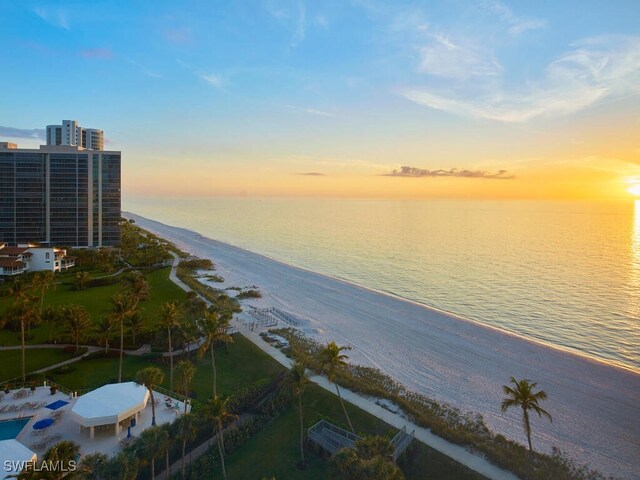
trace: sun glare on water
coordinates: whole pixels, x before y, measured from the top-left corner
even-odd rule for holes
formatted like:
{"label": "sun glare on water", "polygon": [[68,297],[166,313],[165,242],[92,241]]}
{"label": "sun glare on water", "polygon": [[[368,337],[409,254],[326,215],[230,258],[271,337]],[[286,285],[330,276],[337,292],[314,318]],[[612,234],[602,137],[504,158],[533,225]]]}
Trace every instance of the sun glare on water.
{"label": "sun glare on water", "polygon": [[640,184],[636,184],[628,188],[628,192],[632,195],[640,197]]}

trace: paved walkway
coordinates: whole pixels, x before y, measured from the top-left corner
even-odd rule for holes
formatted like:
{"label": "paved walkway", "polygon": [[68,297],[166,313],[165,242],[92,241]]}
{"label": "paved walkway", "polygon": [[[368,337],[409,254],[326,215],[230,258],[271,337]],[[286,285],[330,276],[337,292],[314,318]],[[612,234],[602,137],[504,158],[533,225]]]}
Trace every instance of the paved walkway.
{"label": "paved walkway", "polygon": [[[366,398],[341,386],[341,392],[343,399],[377,417],[392,426],[399,429],[406,425],[408,431],[415,430],[415,438],[463,465],[493,480],[518,480],[515,475],[492,464],[482,457],[470,452],[463,447],[452,443],[434,434],[428,429],[411,422],[402,416],[391,412],[376,404],[374,399]],[[262,350],[287,368],[291,368],[293,362],[278,349],[268,344],[259,337],[259,332],[254,332],[241,329],[240,333],[250,340]],[[311,381],[328,391],[335,393],[335,386],[329,383],[326,377],[318,375],[309,376]]]}
{"label": "paved walkway", "polygon": [[[416,439],[467,467],[492,480],[518,480],[516,476],[511,473],[492,464],[484,458],[469,451],[462,447],[435,435],[428,429],[412,423],[402,416],[391,412],[376,404],[374,400],[362,396],[343,387],[341,392],[344,399],[391,425],[399,429],[406,425],[408,431],[415,430]],[[264,342],[259,336],[259,332],[250,331],[243,327],[238,318],[243,318],[248,322],[253,321],[243,313],[233,320],[239,332],[270,356],[287,368],[291,368],[293,362],[278,349]],[[170,252],[174,258],[170,279],[186,291],[193,291],[190,287],[185,284],[175,275],[179,258],[174,252]],[[326,377],[315,375],[310,377],[310,380],[331,393],[335,392],[335,387],[329,383]]]}

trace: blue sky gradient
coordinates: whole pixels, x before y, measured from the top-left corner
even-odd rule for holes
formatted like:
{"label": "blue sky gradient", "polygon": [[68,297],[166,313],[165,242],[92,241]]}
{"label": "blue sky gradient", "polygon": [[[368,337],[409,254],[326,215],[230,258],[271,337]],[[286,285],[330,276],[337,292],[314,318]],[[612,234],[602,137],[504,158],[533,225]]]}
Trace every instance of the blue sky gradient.
{"label": "blue sky gradient", "polygon": [[[161,185],[172,173],[172,161],[180,155],[181,165],[205,176],[210,168],[224,167],[228,189],[215,180],[198,184],[197,194],[296,194],[284,185],[293,173],[314,171],[345,181],[336,189],[316,178],[306,179],[309,193],[342,195],[360,177],[363,195],[394,194],[372,178],[403,165],[432,169],[467,168],[496,171],[503,168],[525,179],[571,161],[579,168],[601,168],[619,178],[633,176],[632,165],[640,160],[640,142],[634,134],[640,125],[640,3],[636,1],[499,1],[495,0],[415,2],[417,1],[224,1],[0,2],[0,57],[3,73],[0,77],[0,140],[17,141],[26,147],[40,144],[31,131],[65,119],[77,119],[82,125],[104,129],[109,148],[126,151],[131,193],[174,193]],[[152,164],[159,175],[140,184],[143,173]]]}

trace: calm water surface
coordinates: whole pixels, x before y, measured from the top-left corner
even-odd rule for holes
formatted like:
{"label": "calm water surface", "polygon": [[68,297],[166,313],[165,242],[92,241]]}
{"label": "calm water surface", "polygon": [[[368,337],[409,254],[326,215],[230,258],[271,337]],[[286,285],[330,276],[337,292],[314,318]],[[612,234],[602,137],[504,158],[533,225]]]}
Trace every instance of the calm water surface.
{"label": "calm water surface", "polygon": [[466,201],[442,200],[414,201],[320,199],[228,199],[224,198],[188,199],[126,198],[122,209],[169,224],[194,230],[203,235],[292,264],[416,301],[457,315],[640,372],[640,204],[626,203]]}

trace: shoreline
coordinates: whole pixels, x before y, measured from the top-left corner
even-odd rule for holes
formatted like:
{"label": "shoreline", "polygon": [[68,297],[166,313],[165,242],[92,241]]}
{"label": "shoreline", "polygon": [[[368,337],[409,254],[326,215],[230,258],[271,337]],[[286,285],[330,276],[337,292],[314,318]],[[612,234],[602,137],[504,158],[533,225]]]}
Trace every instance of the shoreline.
{"label": "shoreline", "polygon": [[337,281],[348,286],[366,290],[376,294],[385,296],[415,305],[448,317],[456,321],[465,322],[478,327],[494,331],[502,335],[510,336],[532,344],[567,354],[575,356],[581,359],[640,376],[640,369],[627,365],[615,360],[601,358],[573,347],[554,344],[538,338],[532,338],[520,333],[510,331],[500,327],[488,324],[478,320],[462,316],[453,312],[414,300],[393,292],[381,290],[354,282],[350,280],[320,272],[304,267],[290,264],[265,254],[252,251],[223,241],[208,237],[196,231],[183,227],[178,227],[153,219],[144,217],[135,213],[123,211],[123,216],[127,215],[154,222],[168,228],[182,230],[188,233],[196,235],[204,240],[215,242],[251,255],[258,256],[287,268],[299,270],[303,272],[324,277],[329,280]]}
{"label": "shoreline", "polygon": [[[290,311],[303,312],[303,317],[323,327],[320,337],[354,345],[353,362],[377,367],[409,388],[463,409],[483,414],[493,430],[522,442],[521,428],[513,416],[499,416],[495,414],[499,400],[496,392],[508,379],[509,372],[515,376],[531,378],[550,394],[549,406],[560,420],[550,425],[535,422],[534,441],[540,451],[549,451],[551,445],[557,445],[572,457],[606,473],[633,477],[633,444],[637,442],[638,434],[629,424],[629,418],[636,418],[639,412],[633,401],[640,393],[640,377],[633,371],[460,317],[387,292],[380,292],[344,280],[286,264],[277,260],[217,241],[185,228],[171,226],[133,214],[127,214],[145,228],[204,258],[212,258],[220,268],[259,286],[271,302]],[[576,400],[587,412],[576,412]],[[393,321],[403,328],[389,328]],[[313,318],[318,311],[326,314]],[[362,327],[376,333],[363,332]]]}

